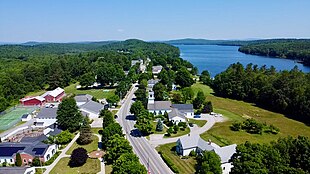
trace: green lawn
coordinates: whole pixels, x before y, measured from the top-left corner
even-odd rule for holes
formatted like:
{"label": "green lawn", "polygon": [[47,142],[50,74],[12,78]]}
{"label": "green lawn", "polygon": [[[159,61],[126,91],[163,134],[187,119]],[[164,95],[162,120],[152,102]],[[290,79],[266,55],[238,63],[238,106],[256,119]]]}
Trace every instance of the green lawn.
{"label": "green lawn", "polygon": [[91,152],[98,149],[98,137],[94,135],[93,136],[93,142],[87,145],[79,145],[75,142],[66,153],[67,155],[71,155],[72,151],[77,148],[80,147],[84,148],[88,151],[86,152]]}
{"label": "green lawn", "polygon": [[112,165],[105,165],[105,174],[111,174],[112,172]]}
{"label": "green lawn", "polygon": [[99,134],[99,131],[104,129],[100,128],[91,128],[92,132],[96,134]]}
{"label": "green lawn", "polygon": [[160,131],[156,131],[156,128],[157,122],[153,122],[152,120],[151,124],[153,125],[152,132],[155,134],[165,134],[167,132],[167,128],[163,125],[163,131],[159,132]]}
{"label": "green lawn", "polygon": [[84,165],[80,167],[76,167],[72,168],[68,166],[68,165],[70,158],[66,157],[61,159],[60,160],[52,170],[50,173],[51,174],[74,174],[81,173],[94,174],[98,173],[101,169],[100,162],[98,159],[87,159],[87,161]]}
{"label": "green lawn", "polygon": [[178,169],[180,173],[181,174],[191,174],[195,173],[195,168],[196,160],[193,158],[192,157],[188,159],[181,159],[181,157],[176,154],[175,149],[176,143],[168,143],[170,144],[161,145],[157,147],[156,148],[157,151],[160,151],[168,157],[174,164]]}
{"label": "green lawn", "polygon": [[199,127],[203,127],[206,123],[208,121],[204,120],[199,120],[193,119],[189,119],[189,123],[191,123],[195,124]]}
{"label": "green lawn", "polygon": [[198,91],[203,91],[206,96],[212,95],[213,91],[213,89],[208,86],[204,85],[200,83],[196,83],[191,86],[191,87],[193,90],[195,94],[195,96],[197,95]]}
{"label": "green lawn", "polygon": [[[235,143],[239,144],[248,141],[260,143],[267,143],[271,141],[276,140],[281,137],[285,137],[290,135],[294,137],[301,135],[310,137],[310,127],[302,123],[288,118],[281,114],[269,111],[258,107],[251,103],[240,101],[219,97],[212,95],[212,91],[208,86],[200,84],[195,84],[191,87],[195,90],[200,89],[205,92],[206,96],[206,100],[212,101],[213,107],[215,112],[223,114],[229,120],[221,123],[216,123],[210,130],[202,134],[201,137],[206,140],[210,139],[220,145],[224,145],[228,144]],[[280,133],[276,135],[270,134],[257,135],[244,132],[239,132],[231,131],[229,127],[234,121],[241,121],[248,118],[253,118],[262,123],[272,124],[280,129]]]}
{"label": "green lawn", "polygon": [[[77,87],[78,83],[76,83],[69,86],[65,87],[65,89],[64,89],[67,94],[76,94],[74,95],[81,94],[87,94],[91,95],[96,98],[98,99],[107,98],[113,95],[114,95],[114,93],[115,89],[105,89],[107,88],[99,89],[90,89],[84,90],[80,89],[76,89],[76,85]],[[104,91],[104,90],[108,90],[109,91]]]}
{"label": "green lawn", "polygon": [[170,138],[177,137],[188,134],[190,133],[190,129],[188,126],[184,131],[180,129],[176,134],[171,134],[171,136],[170,137],[166,136],[163,137],[165,138]]}
{"label": "green lawn", "polygon": [[35,174],[43,174],[45,170],[46,172],[46,169],[44,168],[36,168],[35,170]]}

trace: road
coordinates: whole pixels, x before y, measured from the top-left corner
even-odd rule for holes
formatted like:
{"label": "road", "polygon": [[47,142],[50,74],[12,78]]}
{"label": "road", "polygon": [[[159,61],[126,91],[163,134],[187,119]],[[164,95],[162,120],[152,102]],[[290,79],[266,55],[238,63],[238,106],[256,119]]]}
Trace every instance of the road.
{"label": "road", "polygon": [[135,129],[134,127],[135,121],[128,119],[125,118],[131,115],[129,111],[132,103],[133,103],[134,93],[137,89],[137,87],[133,86],[133,87],[129,93],[122,102],[122,106],[120,109],[117,114],[118,116],[117,120],[120,124],[121,125],[126,136],[132,146],[135,153],[139,158],[141,163],[149,170],[151,174],[170,174],[174,173],[171,170],[165,163],[157,152],[151,145],[145,137],[137,137],[130,135],[131,131]]}

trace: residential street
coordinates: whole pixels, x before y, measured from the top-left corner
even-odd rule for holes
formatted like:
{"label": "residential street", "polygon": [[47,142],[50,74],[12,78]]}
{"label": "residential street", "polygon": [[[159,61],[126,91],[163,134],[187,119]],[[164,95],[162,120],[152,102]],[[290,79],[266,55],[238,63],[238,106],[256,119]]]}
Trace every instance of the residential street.
{"label": "residential street", "polygon": [[134,151],[137,155],[139,158],[141,163],[149,170],[151,174],[171,174],[173,173],[170,168],[166,165],[160,156],[155,149],[151,145],[145,137],[134,136],[130,133],[135,129],[134,126],[135,122],[133,120],[129,119],[130,117],[130,112],[129,112],[131,105],[133,101],[134,93],[136,91],[137,87],[134,86],[131,90],[127,96],[122,102],[122,106],[118,112],[117,114],[118,116],[117,120],[123,128],[125,135],[126,133],[126,138],[128,139],[132,146]]}

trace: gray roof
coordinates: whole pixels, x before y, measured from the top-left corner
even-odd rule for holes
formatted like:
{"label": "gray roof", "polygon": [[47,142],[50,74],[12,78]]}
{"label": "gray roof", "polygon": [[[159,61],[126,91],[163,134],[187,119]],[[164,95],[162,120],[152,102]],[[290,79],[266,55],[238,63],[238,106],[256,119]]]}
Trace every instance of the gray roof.
{"label": "gray roof", "polygon": [[222,164],[223,163],[227,163],[231,157],[236,151],[237,144],[236,146],[236,144],[232,144],[232,145],[222,147],[214,149],[214,152],[220,156]]}
{"label": "gray roof", "polygon": [[46,140],[47,138],[47,136],[43,134],[42,135],[35,137],[24,137],[19,141],[23,143],[27,142],[32,143],[37,141],[41,141],[39,142]]}
{"label": "gray roof", "polygon": [[203,150],[212,150],[219,147],[219,146],[214,143],[209,144],[211,143],[205,141],[198,135],[192,135],[188,136],[184,136],[179,139],[180,143],[182,144],[182,148],[185,149],[187,149],[197,147],[201,148]]}
{"label": "gray roof", "polygon": [[173,109],[174,108],[177,108],[179,111],[184,112],[194,112],[193,105],[191,104],[172,104]]}
{"label": "gray roof", "polygon": [[29,116],[28,112],[27,114],[23,114],[21,118],[27,118]]}
{"label": "gray roof", "polygon": [[80,106],[80,108],[93,113],[98,114],[100,113],[100,110],[104,109],[104,105],[101,104],[93,101],[92,100]]}
{"label": "gray roof", "polygon": [[29,167],[0,167],[0,174],[23,174],[25,173],[27,168],[31,168]]}
{"label": "gray roof", "polygon": [[148,110],[171,110],[171,101],[154,101],[154,104],[148,104]]}
{"label": "gray roof", "polygon": [[93,96],[92,96],[88,94],[80,94],[78,95],[77,95],[73,98],[77,101],[75,102],[87,102],[91,100],[92,100]]}
{"label": "gray roof", "polygon": [[178,116],[179,117],[186,119],[185,115],[183,114],[185,113],[181,113],[178,109],[174,108],[172,108],[172,111],[168,113],[169,120],[170,119],[171,119]]}
{"label": "gray roof", "polygon": [[161,71],[163,67],[160,65],[156,66],[153,66],[152,68],[152,72],[154,72]]}
{"label": "gray roof", "polygon": [[154,85],[160,81],[158,79],[154,80],[156,79],[151,79],[149,80],[148,81],[148,85]]}
{"label": "gray roof", "polygon": [[56,120],[57,112],[57,108],[41,108],[41,109],[37,116],[35,117],[38,118],[55,118]]}

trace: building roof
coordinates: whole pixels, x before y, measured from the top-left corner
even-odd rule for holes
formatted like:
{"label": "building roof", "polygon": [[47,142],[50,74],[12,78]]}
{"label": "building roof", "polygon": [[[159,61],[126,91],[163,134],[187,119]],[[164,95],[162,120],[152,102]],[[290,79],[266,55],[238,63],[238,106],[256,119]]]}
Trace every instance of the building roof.
{"label": "building roof", "polygon": [[104,105],[101,104],[97,102],[95,102],[91,100],[91,101],[88,102],[80,106],[80,110],[81,109],[97,114],[101,113],[100,112],[100,110],[104,109]]}
{"label": "building roof", "polygon": [[42,135],[35,137],[24,137],[19,141],[22,143],[32,143],[38,141],[42,142],[43,141],[47,139],[47,136],[43,134]]}
{"label": "building roof", "polygon": [[154,85],[160,81],[157,79],[151,79],[149,80],[148,81],[148,85]]}
{"label": "building roof", "polygon": [[56,120],[57,112],[57,108],[41,108],[41,109],[37,116],[35,117],[38,118],[55,118]]}
{"label": "building roof", "polygon": [[80,95],[76,95],[74,98],[76,102],[87,102],[91,100],[92,100],[93,96],[92,96],[88,94],[78,94]]}
{"label": "building roof", "polygon": [[29,97],[26,97],[19,100],[23,102],[28,101],[34,99],[38,100],[42,102],[45,101],[45,100],[46,99],[41,96],[33,96]]}
{"label": "building roof", "polygon": [[219,156],[221,160],[221,163],[227,163],[231,157],[236,151],[237,144],[233,144],[228,146],[221,147],[216,144],[212,142],[207,142],[202,139],[199,135],[191,135],[189,136],[184,136],[178,139],[183,149],[197,148],[195,147],[197,147],[204,151],[209,151],[213,150]]}
{"label": "building roof", "polygon": [[148,110],[171,110],[171,101],[154,101],[154,104],[148,104]]}
{"label": "building roof", "polygon": [[41,96],[43,97],[47,97],[45,96],[49,95],[53,97],[56,97],[60,95],[60,94],[64,92],[64,89],[63,89],[59,87],[51,91],[48,91]]}
{"label": "building roof", "polygon": [[28,168],[32,168],[30,167],[0,167],[0,174],[24,174]]}
{"label": "building roof", "polygon": [[26,147],[24,145],[16,146],[7,146],[3,143],[1,143],[0,146],[0,157],[10,157],[14,155],[16,153],[21,150],[24,150]]}
{"label": "building roof", "polygon": [[191,104],[172,104],[172,108],[175,108],[182,112],[186,111],[189,112],[194,112],[193,105]]}
{"label": "building roof", "polygon": [[229,162],[229,160],[234,153],[236,152],[236,148],[237,146],[236,144],[232,144],[232,145],[222,147],[214,149],[214,152],[219,155],[221,159],[221,163],[225,163]]}
{"label": "building roof", "polygon": [[184,119],[186,119],[185,115],[183,114],[185,113],[181,113],[178,109],[174,108],[172,108],[172,111],[168,113],[169,120],[175,117],[180,117]]}
{"label": "building roof", "polygon": [[159,73],[162,69],[163,67],[160,65],[156,66],[153,66],[152,69],[153,74],[155,71],[155,73]]}

